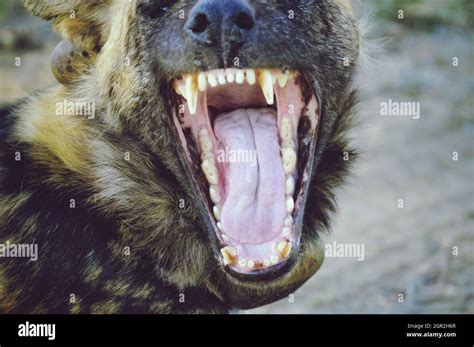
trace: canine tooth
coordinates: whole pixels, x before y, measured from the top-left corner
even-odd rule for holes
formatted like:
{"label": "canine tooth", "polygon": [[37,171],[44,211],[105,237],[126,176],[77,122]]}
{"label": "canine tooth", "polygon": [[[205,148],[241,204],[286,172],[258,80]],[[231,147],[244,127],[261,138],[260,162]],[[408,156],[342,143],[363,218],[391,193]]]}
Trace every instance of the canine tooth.
{"label": "canine tooth", "polygon": [[286,180],[286,195],[293,195],[295,186],[295,181],[293,177],[292,176],[288,176]]}
{"label": "canine tooth", "polygon": [[223,255],[225,261],[230,264],[234,264],[235,262],[235,255],[236,255],[234,250],[233,247],[229,246],[225,247],[220,250],[222,255]]}
{"label": "canine tooth", "polygon": [[207,180],[210,184],[217,185],[219,182],[218,174],[217,169],[213,162],[208,159],[206,159],[202,162],[201,167],[205,175]]}
{"label": "canine tooth", "polygon": [[282,148],[281,150],[283,165],[284,170],[285,174],[289,174],[294,170],[296,166],[296,162],[297,158],[295,150],[291,148]]}
{"label": "canine tooth", "polygon": [[233,83],[235,80],[235,76],[233,72],[228,72],[227,75],[227,82],[229,83]]}
{"label": "canine tooth", "polygon": [[198,93],[197,80],[197,76],[195,75],[187,75],[185,78],[186,98],[188,105],[189,111],[191,114],[195,114],[197,109],[197,99]]}
{"label": "canine tooth", "polygon": [[294,201],[292,197],[288,197],[286,200],[287,213],[292,214],[294,209]]}
{"label": "canine tooth", "polygon": [[261,87],[266,100],[268,105],[273,105],[274,103],[273,82],[272,75],[270,71],[266,69],[261,69],[258,75],[258,80]]}
{"label": "canine tooth", "polygon": [[176,93],[186,98],[186,89],[184,84],[182,83],[176,83],[174,87]]}
{"label": "canine tooth", "polygon": [[245,76],[243,71],[239,69],[239,70],[236,71],[235,82],[238,84],[242,84],[244,82]]}
{"label": "canine tooth", "polygon": [[225,76],[223,74],[219,74],[221,75],[218,75],[218,83],[221,85],[223,85],[227,83]]}
{"label": "canine tooth", "polygon": [[221,217],[221,211],[219,207],[218,206],[214,206],[213,208],[213,212],[214,216],[216,219],[216,220],[220,221]]}
{"label": "canine tooth", "polygon": [[217,80],[213,74],[208,74],[208,81],[211,87],[216,87],[218,84]]}
{"label": "canine tooth", "polygon": [[276,264],[278,262],[278,258],[277,256],[273,256],[270,258],[270,262],[273,264]]}
{"label": "canine tooth", "polygon": [[255,264],[255,262],[251,260],[247,261],[247,266],[250,268],[254,268]]}
{"label": "canine tooth", "polygon": [[198,87],[199,91],[204,92],[206,90],[207,82],[205,73],[202,73],[202,72],[198,74]]}
{"label": "canine tooth", "polygon": [[284,140],[292,140],[293,136],[292,126],[291,121],[288,117],[284,117],[281,121],[280,132],[280,137]]}
{"label": "canine tooth", "polygon": [[247,69],[246,71],[246,75],[247,81],[249,85],[254,85],[256,83],[256,79],[255,72],[253,69]]}
{"label": "canine tooth", "polygon": [[288,70],[287,70],[283,72],[278,74],[277,79],[278,83],[281,88],[283,88],[285,87],[288,80],[289,72]]}
{"label": "canine tooth", "polygon": [[213,146],[213,144],[208,131],[208,130],[204,128],[200,130],[199,135],[199,140],[202,152],[209,152],[212,150]]}
{"label": "canine tooth", "polygon": [[221,198],[218,188],[215,186],[210,186],[209,191],[212,202],[216,204],[220,202]]}
{"label": "canine tooth", "polygon": [[287,227],[284,227],[282,230],[283,237],[284,236],[288,238],[292,237],[291,236],[291,228]]}
{"label": "canine tooth", "polygon": [[245,267],[247,263],[246,259],[240,259],[238,262],[239,266],[241,267]]}
{"label": "canine tooth", "polygon": [[277,251],[279,252],[280,257],[285,258],[287,258],[291,251],[292,245],[292,243],[287,241],[280,241],[276,246]]}
{"label": "canine tooth", "polygon": [[291,216],[287,216],[284,221],[284,226],[288,227],[291,226],[293,222],[293,218]]}

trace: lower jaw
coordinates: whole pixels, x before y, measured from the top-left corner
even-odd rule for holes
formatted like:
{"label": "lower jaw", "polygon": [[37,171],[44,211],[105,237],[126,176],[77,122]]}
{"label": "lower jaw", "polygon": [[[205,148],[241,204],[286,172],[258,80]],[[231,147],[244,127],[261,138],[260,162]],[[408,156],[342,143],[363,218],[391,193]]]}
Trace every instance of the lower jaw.
{"label": "lower jaw", "polygon": [[[284,86],[280,83],[278,70],[260,70],[255,71],[255,83],[241,83],[237,85],[222,84],[215,86],[207,84],[205,90],[201,90],[201,83],[196,94],[194,89],[202,80],[202,76],[186,75],[182,80],[173,82],[173,86],[178,93],[172,96],[174,128],[180,143],[179,151],[190,178],[196,188],[196,197],[205,212],[203,217],[211,234],[211,239],[219,260],[224,268],[236,276],[266,275],[284,271],[291,263],[290,259],[299,250],[302,220],[309,182],[311,175],[316,142],[316,133],[320,112],[315,95],[306,83],[302,74],[298,72],[291,73]],[[281,170],[285,175],[283,195],[278,197],[278,201],[284,200],[284,213],[282,220],[276,221],[272,227],[281,230],[268,230],[269,225],[255,226],[254,230],[257,235],[236,231],[226,235],[226,226],[231,225],[226,221],[234,219],[238,225],[237,217],[239,211],[227,219],[222,213],[230,210],[228,193],[230,188],[229,171],[224,167],[225,163],[218,162],[216,151],[220,143],[215,133],[215,120],[228,111],[243,110],[248,106],[260,110],[273,107],[272,100],[276,102],[276,128],[281,154],[280,160],[283,166]],[[240,96],[246,93],[246,88],[254,95],[246,96],[249,100],[250,106],[245,99],[238,101],[232,89],[241,91]],[[229,71],[215,70],[204,75],[225,76]],[[258,88],[259,83],[263,91],[257,96]],[[216,103],[219,109],[213,108],[212,103]],[[269,82],[272,87],[270,97]],[[219,101],[224,96],[227,101]]]}

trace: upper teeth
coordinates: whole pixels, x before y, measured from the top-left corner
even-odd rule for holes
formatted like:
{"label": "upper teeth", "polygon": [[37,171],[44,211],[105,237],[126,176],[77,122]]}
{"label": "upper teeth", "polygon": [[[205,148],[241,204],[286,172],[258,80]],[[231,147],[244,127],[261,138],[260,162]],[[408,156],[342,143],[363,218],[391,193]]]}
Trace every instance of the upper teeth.
{"label": "upper teeth", "polygon": [[274,85],[277,80],[280,88],[284,88],[288,80],[292,76],[288,70],[284,71],[275,72],[268,69],[258,69],[257,71],[253,69],[228,69],[211,72],[201,72],[197,74],[190,74],[184,75],[184,81],[176,81],[174,86],[176,93],[183,96],[187,101],[190,114],[196,114],[197,110],[198,92],[205,92],[208,85],[212,88],[229,83],[233,83],[242,84],[246,80],[249,85],[254,85],[258,81],[262,89],[264,97],[269,105],[274,105]]}

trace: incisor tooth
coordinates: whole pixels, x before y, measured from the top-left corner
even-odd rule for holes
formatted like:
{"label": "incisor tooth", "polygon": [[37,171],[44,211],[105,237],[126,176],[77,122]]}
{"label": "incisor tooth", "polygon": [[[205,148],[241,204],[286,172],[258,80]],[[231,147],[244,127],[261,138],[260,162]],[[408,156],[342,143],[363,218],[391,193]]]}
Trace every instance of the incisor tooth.
{"label": "incisor tooth", "polygon": [[200,72],[198,76],[198,87],[199,91],[204,92],[206,90],[207,82],[205,73]]}
{"label": "incisor tooth", "polygon": [[286,200],[287,213],[292,214],[294,209],[294,201],[292,197],[288,197]]}
{"label": "incisor tooth", "polygon": [[237,84],[241,84],[243,83],[245,78],[244,73],[243,71],[239,69],[239,70],[236,71],[235,81]]}
{"label": "incisor tooth", "polygon": [[201,151],[204,152],[210,152],[213,148],[213,144],[208,131],[208,130],[204,128],[200,130],[199,135],[199,142],[201,147]]}
{"label": "incisor tooth", "polygon": [[286,191],[285,189],[286,195],[293,195],[295,186],[295,181],[293,177],[292,176],[288,176],[286,180]]}
{"label": "incisor tooth", "polygon": [[220,85],[222,85],[226,84],[226,81],[227,83],[225,76],[223,74],[219,74],[221,75],[218,75],[218,81]]}
{"label": "incisor tooth", "polygon": [[283,88],[285,87],[288,80],[289,71],[284,71],[286,72],[279,73],[277,77],[278,83],[281,88]]}
{"label": "incisor tooth", "polygon": [[213,74],[208,74],[208,81],[211,87],[216,87],[218,84],[217,80]]}
{"label": "incisor tooth", "polygon": [[210,184],[217,185],[219,182],[217,169],[213,162],[209,159],[205,159],[202,163],[201,166],[207,180]]}
{"label": "incisor tooth", "polygon": [[221,212],[219,207],[218,206],[214,206],[213,208],[213,212],[214,216],[216,219],[216,220],[220,221],[221,219]]}
{"label": "incisor tooth", "polygon": [[272,76],[270,71],[266,69],[263,69],[259,71],[258,78],[259,83],[262,89],[264,95],[267,102],[267,104],[272,105],[274,104],[274,100],[273,85]]}
{"label": "incisor tooth", "polygon": [[282,148],[281,150],[283,165],[284,171],[286,175],[287,175],[293,172],[296,166],[297,155],[296,154],[295,150],[292,148]]}
{"label": "incisor tooth", "polygon": [[197,109],[197,98],[198,94],[197,77],[196,75],[186,75],[185,78],[186,98],[187,101],[190,114],[195,114]]}
{"label": "incisor tooth", "polygon": [[233,83],[235,80],[235,76],[233,72],[228,72],[227,75],[227,82],[229,83]]}
{"label": "incisor tooth", "polygon": [[221,197],[218,188],[215,186],[210,186],[210,189],[209,189],[211,201],[216,204],[220,202],[221,201]]}
{"label": "incisor tooth", "polygon": [[254,85],[256,83],[256,79],[255,72],[253,69],[248,69],[245,71],[246,75],[247,81],[249,85]]}
{"label": "incisor tooth", "polygon": [[292,243],[287,241],[281,241],[276,245],[276,249],[278,250],[280,257],[285,258],[290,254],[292,246]]}

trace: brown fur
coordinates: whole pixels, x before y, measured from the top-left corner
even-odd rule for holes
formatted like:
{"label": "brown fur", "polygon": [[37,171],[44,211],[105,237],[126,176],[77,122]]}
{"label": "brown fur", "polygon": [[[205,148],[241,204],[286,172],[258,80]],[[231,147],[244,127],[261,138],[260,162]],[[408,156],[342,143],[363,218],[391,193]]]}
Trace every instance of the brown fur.
{"label": "brown fur", "polygon": [[[271,280],[243,281],[226,273],[216,260],[190,184],[176,151],[175,139],[172,133],[166,95],[167,83],[172,75],[189,61],[187,56],[176,60],[176,66],[151,61],[156,52],[147,51],[141,39],[152,34],[141,27],[135,2],[117,0],[99,1],[43,1],[25,0],[24,4],[34,15],[53,21],[54,27],[81,55],[80,61],[70,60],[67,64],[83,64],[64,83],[31,97],[17,109],[8,127],[9,135],[0,149],[0,243],[13,237],[19,242],[39,243],[39,259],[35,264],[16,259],[0,259],[0,312],[32,312],[108,313],[131,312],[225,313],[230,309],[254,307],[274,301],[291,293],[320,268],[324,257],[318,235],[329,226],[329,213],[334,210],[333,188],[340,184],[355,155],[344,136],[350,125],[351,112],[355,99],[350,83],[359,47],[359,35],[348,1],[339,0],[319,5],[321,21],[313,20],[314,13],[304,8],[299,12],[302,20],[313,24],[307,35],[325,35],[314,52],[295,51],[308,64],[319,55],[329,54],[311,73],[319,80],[324,110],[315,168],[317,174],[313,180],[303,228],[303,245],[293,265],[280,277]],[[66,99],[71,102],[92,101],[96,106],[96,118],[55,115],[55,105]],[[346,56],[350,58],[351,66],[336,65]],[[351,162],[343,162],[343,152],[351,153]],[[71,293],[79,299],[74,303],[68,302]],[[16,152],[21,153],[21,162],[13,159]],[[266,10],[271,11],[275,1],[270,1]],[[71,198],[75,203],[76,208],[70,208]],[[187,7],[179,1],[177,7]],[[73,9],[76,19],[70,18]]]}

